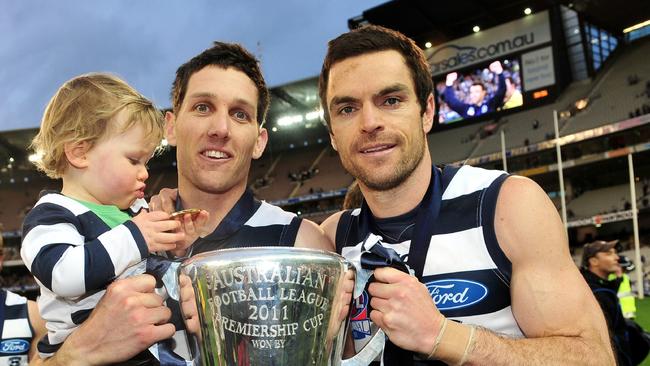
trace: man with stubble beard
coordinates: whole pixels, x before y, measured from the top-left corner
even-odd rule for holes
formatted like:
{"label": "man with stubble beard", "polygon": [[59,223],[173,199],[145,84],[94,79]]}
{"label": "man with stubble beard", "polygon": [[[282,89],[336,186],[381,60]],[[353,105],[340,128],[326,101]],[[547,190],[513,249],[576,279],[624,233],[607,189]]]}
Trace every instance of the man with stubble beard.
{"label": "man with stubble beard", "polygon": [[432,126],[434,114],[433,86],[429,67],[421,50],[409,39],[398,32],[375,26],[367,26],[344,34],[330,42],[320,77],[320,96],[333,147],[337,150],[345,169],[358,180],[364,201],[360,209],[336,213],[321,224],[327,235],[336,243],[337,251],[365,268],[375,268],[374,279],[364,294],[353,303],[352,327],[357,351],[368,339],[372,329],[381,328],[389,337],[382,356],[384,365],[474,364],[497,365],[528,364],[613,364],[614,360],[602,313],[569,255],[566,235],[555,208],[541,188],[531,180],[502,172],[465,166],[440,168],[432,165],[426,137]]}

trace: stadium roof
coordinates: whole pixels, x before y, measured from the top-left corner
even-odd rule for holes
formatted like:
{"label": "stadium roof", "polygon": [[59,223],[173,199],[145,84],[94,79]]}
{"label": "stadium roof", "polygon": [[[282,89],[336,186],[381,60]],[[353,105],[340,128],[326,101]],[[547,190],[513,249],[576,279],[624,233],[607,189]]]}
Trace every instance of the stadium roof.
{"label": "stadium roof", "polygon": [[420,46],[424,46],[425,42],[430,42],[435,45],[468,35],[476,24],[483,29],[490,28],[521,17],[525,8],[530,8],[533,12],[547,9],[557,4],[568,6],[581,13],[584,19],[617,35],[622,34],[623,29],[646,20],[650,17],[650,0],[628,0],[622,1],[600,0],[456,0],[432,2],[428,0],[393,0],[365,11],[359,16],[349,20],[349,28],[354,28],[359,24],[366,22],[398,30],[415,40]]}

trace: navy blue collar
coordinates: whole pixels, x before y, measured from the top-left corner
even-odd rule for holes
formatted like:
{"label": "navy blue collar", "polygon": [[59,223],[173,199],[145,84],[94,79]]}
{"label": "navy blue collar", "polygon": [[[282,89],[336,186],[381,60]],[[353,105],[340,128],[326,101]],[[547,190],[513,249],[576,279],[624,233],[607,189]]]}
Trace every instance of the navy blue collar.
{"label": "navy blue collar", "polygon": [[[443,187],[443,179],[441,171],[433,165],[431,177],[427,190],[422,200],[417,208],[417,214],[407,264],[414,270],[417,277],[421,278],[429,242],[437,218],[439,213],[442,199]],[[364,199],[359,216],[359,233],[362,240],[368,235],[376,224],[376,220]]]}
{"label": "navy blue collar", "polygon": [[[236,232],[251,218],[260,206],[261,202],[255,199],[253,193],[248,188],[246,190],[213,232],[203,238],[204,240],[215,241],[226,239]],[[176,203],[176,210],[180,210],[183,209],[179,193]]]}

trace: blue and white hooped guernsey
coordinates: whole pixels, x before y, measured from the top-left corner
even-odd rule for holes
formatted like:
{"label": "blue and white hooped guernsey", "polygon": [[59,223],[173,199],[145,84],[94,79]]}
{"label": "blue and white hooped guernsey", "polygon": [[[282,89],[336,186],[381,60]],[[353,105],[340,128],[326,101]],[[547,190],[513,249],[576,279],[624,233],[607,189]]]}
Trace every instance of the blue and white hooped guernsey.
{"label": "blue and white hooped guernsey", "polygon": [[[433,224],[433,233],[425,260],[421,282],[426,285],[436,305],[444,316],[463,323],[478,325],[512,337],[523,337],[522,333],[512,313],[510,292],[511,264],[497,242],[494,226],[494,219],[497,199],[501,185],[508,176],[505,172],[464,166],[460,168],[444,167],[442,174],[442,195],[439,215]],[[359,218],[361,208],[342,214],[337,228],[336,239],[337,251],[347,258],[360,257],[362,243],[368,233],[360,232]],[[356,307],[350,319],[357,350],[361,349],[370,338],[376,327],[371,323],[368,312],[368,297],[365,291],[355,302]],[[403,258],[409,255],[411,236],[402,241],[381,243],[386,247],[391,248]]]}
{"label": "blue and white hooped guernsey", "polygon": [[27,366],[29,353],[34,334],[30,323],[27,303],[27,299],[23,297],[0,288],[0,366]]}

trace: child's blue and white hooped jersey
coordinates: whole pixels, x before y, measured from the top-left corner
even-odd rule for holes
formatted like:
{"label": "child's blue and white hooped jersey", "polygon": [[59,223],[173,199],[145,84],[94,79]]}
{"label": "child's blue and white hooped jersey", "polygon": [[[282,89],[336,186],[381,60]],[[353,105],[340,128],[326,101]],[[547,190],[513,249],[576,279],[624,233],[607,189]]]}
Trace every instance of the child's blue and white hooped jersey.
{"label": "child's blue and white hooped jersey", "polygon": [[[38,201],[25,218],[23,225],[23,237],[21,256],[40,286],[41,294],[37,301],[41,315],[47,321],[48,333],[46,338],[40,341],[38,346],[40,354],[44,357],[55,353],[70,333],[87,318],[105,292],[106,287],[129,266],[139,262],[149,255],[146,243],[136,224],[129,220],[111,229],[104,221],[87,207],[75,200],[58,193],[46,192]],[[137,200],[130,210],[133,215],[147,204],[145,200]]]}

